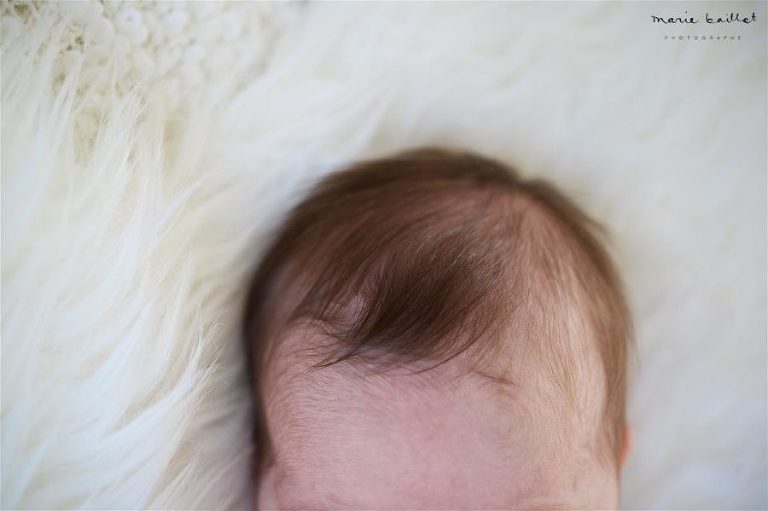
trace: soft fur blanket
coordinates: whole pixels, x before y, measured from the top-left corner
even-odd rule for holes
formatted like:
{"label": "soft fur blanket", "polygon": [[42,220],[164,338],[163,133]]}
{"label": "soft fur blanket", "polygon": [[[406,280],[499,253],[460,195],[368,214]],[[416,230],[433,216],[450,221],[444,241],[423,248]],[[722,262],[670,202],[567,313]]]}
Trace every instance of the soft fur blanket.
{"label": "soft fur blanket", "polygon": [[[7,508],[249,508],[249,405],[237,329],[244,286],[272,228],[316,178],[347,161],[422,145],[468,148],[508,162],[527,175],[552,179],[609,227],[631,297],[637,332],[629,415],[635,429],[635,449],[623,478],[623,505],[630,508],[765,508],[766,500],[766,3],[394,3],[390,4],[144,3],[22,3],[2,2],[2,507]],[[758,21],[717,25],[653,23],[652,15],[672,17],[738,12]]]}

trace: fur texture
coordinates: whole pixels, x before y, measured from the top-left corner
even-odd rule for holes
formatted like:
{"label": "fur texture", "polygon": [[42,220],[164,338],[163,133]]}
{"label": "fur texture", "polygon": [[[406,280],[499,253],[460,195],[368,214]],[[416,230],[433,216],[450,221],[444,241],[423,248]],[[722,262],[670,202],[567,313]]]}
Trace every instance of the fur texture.
{"label": "fur texture", "polygon": [[[637,325],[636,371],[631,383],[629,417],[635,428],[635,449],[623,477],[623,505],[633,508],[761,508],[766,506],[766,3],[685,4],[689,13],[755,11],[758,23],[713,29],[651,24],[650,15],[681,16],[682,4],[606,3],[400,4],[2,3],[2,507],[7,508],[248,508],[249,412],[238,331],[244,288],[270,231],[317,177],[351,160],[388,154],[413,146],[438,145],[472,149],[514,165],[527,177],[546,176],[611,229],[618,260],[627,282]],[[664,40],[664,34],[742,35],[735,41]]]}

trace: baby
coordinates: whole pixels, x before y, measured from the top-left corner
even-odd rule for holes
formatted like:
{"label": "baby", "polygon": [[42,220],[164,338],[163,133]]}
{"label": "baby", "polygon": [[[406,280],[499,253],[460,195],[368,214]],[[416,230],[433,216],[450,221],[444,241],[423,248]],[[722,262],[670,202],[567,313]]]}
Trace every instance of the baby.
{"label": "baby", "polygon": [[291,213],[255,274],[247,304],[244,329],[256,405],[256,504],[258,509],[604,509],[618,506],[618,478],[629,445],[625,422],[626,361],[631,321],[615,269],[597,236],[599,228],[564,196],[544,181],[524,181],[503,165],[471,154],[428,149],[361,163],[328,177]]}

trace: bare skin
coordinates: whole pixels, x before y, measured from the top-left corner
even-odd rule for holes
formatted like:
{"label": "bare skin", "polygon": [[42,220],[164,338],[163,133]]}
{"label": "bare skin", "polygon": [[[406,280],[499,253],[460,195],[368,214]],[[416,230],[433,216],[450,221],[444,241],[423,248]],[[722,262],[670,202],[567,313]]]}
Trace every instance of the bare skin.
{"label": "bare skin", "polygon": [[600,455],[602,390],[598,371],[587,371],[577,377],[578,387],[590,389],[589,396],[581,396],[575,409],[569,408],[537,363],[528,361],[512,383],[500,383],[492,371],[471,371],[460,357],[420,375],[395,370],[381,376],[364,373],[351,362],[311,371],[309,360],[280,350],[267,374],[265,385],[266,410],[274,456],[258,484],[257,509],[615,509],[618,505],[618,469]]}

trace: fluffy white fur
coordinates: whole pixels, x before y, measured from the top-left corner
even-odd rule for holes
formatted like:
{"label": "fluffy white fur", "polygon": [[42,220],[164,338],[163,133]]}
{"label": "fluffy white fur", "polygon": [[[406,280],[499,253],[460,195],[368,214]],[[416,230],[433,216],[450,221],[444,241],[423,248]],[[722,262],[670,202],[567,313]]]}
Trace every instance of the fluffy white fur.
{"label": "fluffy white fur", "polygon": [[[367,4],[2,4],[2,507],[7,508],[249,508],[249,409],[237,324],[246,280],[272,228],[312,181],[343,162],[426,144],[468,148],[502,159],[529,175],[553,179],[611,229],[635,312],[638,336],[629,414],[635,428],[635,450],[623,477],[623,505],[632,508],[764,508],[766,496],[766,4],[637,3]],[[651,25],[650,14],[680,15],[683,9],[700,16],[707,11],[757,13],[759,23],[704,32],[742,35],[742,41],[668,41],[663,35],[697,31]]]}

